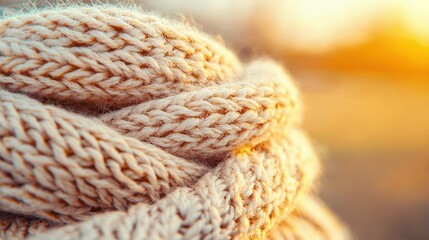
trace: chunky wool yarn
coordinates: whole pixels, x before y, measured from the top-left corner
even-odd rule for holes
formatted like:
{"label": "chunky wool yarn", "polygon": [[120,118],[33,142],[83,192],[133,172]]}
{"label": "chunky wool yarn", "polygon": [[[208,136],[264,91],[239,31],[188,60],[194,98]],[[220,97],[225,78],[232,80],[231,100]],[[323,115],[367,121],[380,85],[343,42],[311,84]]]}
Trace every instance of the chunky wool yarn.
{"label": "chunky wool yarn", "polygon": [[13,239],[229,239],[251,238],[295,239],[345,239],[347,235],[340,223],[310,193],[319,171],[319,163],[309,142],[299,127],[301,109],[297,90],[289,77],[279,65],[264,58],[244,65],[219,41],[183,23],[166,20],[138,9],[108,5],[97,6],[72,6],[23,13],[1,18],[0,25],[0,229],[2,238]]}

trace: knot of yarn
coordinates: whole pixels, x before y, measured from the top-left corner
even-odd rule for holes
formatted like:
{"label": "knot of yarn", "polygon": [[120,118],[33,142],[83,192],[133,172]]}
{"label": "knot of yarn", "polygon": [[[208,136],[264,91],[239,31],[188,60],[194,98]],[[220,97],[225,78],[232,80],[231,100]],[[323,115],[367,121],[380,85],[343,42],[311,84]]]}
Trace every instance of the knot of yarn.
{"label": "knot of yarn", "polygon": [[38,11],[2,18],[0,23],[0,210],[9,217],[3,218],[4,230],[41,239],[177,239],[222,239],[263,235],[294,209],[297,196],[309,189],[318,171],[318,161],[304,134],[299,130],[300,110],[299,96],[292,81],[279,65],[264,59],[242,65],[222,43],[185,24],[167,20],[135,9],[113,6],[80,6]]}

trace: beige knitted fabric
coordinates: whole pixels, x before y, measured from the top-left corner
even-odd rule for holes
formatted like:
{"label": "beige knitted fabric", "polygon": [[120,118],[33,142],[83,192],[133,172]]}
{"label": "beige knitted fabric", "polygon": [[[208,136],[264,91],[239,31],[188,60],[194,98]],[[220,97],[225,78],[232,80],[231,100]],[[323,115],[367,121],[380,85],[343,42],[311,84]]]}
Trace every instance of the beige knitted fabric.
{"label": "beige knitted fabric", "polygon": [[[218,41],[182,23],[166,20],[131,7],[105,6],[72,6],[13,15],[0,19],[0,201],[2,238],[67,239],[220,239],[265,237],[267,232],[277,224],[293,226],[297,219],[290,214],[311,188],[319,169],[317,158],[305,136],[299,129],[300,107],[297,90],[283,68],[268,60],[258,60],[244,66]],[[335,220],[328,220],[329,227],[319,229],[342,229]],[[342,239],[346,237],[345,231],[338,230],[337,234],[324,234]],[[320,207],[313,207],[315,213],[323,212]],[[299,221],[312,221],[310,217]]]}
{"label": "beige knitted fabric", "polygon": [[319,240],[330,239],[335,240],[348,239],[349,237],[347,230],[341,224],[337,218],[331,213],[329,211],[317,197],[305,195],[297,203],[296,209],[291,214],[285,218],[267,235],[267,239],[278,240],[300,240],[304,239]]}

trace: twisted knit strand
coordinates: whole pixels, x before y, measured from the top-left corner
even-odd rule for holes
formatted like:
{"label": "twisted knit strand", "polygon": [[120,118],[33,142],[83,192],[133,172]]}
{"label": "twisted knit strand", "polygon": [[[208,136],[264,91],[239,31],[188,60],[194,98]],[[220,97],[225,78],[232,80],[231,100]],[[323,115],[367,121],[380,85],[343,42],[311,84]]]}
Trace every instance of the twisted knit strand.
{"label": "twisted knit strand", "polygon": [[[32,14],[25,14],[0,20],[0,50],[1,58],[0,63],[2,80],[0,85],[8,89],[64,101],[82,101],[99,104],[124,106],[157,97],[172,95],[189,90],[217,84],[233,77],[241,67],[236,57],[213,39],[180,23],[170,22],[153,15],[116,7],[84,7],[42,11]],[[113,96],[116,101],[111,101]]]}
{"label": "twisted knit strand", "polygon": [[[20,14],[0,19],[0,180],[0,229],[4,238],[65,239],[205,239],[264,238],[274,226],[292,226],[297,220],[289,216],[311,190],[319,171],[319,163],[306,136],[299,128],[301,108],[297,89],[281,67],[269,60],[257,60],[243,66],[220,42],[183,23],[169,21],[133,8],[104,5],[65,7]],[[322,212],[323,207],[305,200],[303,205],[314,206],[315,212]],[[321,231],[335,225],[336,221],[330,221]],[[338,231],[340,237],[346,233]]]}

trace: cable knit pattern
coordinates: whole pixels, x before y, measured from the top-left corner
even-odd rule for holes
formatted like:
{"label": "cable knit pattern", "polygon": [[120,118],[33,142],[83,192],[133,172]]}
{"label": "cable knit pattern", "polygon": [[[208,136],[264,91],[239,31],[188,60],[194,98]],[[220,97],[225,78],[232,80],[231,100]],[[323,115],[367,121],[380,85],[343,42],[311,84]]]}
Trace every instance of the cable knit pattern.
{"label": "cable knit pattern", "polygon": [[[167,21],[150,14],[142,14],[136,11],[114,7],[101,9],[80,7],[46,11],[35,14],[7,18],[2,20],[0,50],[2,57],[0,64],[2,81],[1,86],[9,89],[54,99],[70,101],[83,101],[100,104],[117,105],[131,104],[152,98],[171,95],[184,91],[220,83],[232,77],[240,67],[236,58],[220,44],[209,37],[181,24]],[[116,101],[111,101],[113,96]]]}
{"label": "cable knit pattern", "polygon": [[100,6],[79,6],[40,10],[7,17],[0,20],[0,208],[0,230],[3,238],[66,239],[213,239],[264,238],[268,231],[280,223],[297,220],[287,217],[295,208],[300,196],[308,194],[319,171],[319,164],[310,143],[299,128],[301,109],[297,89],[280,66],[269,60],[261,59],[244,65],[220,42],[183,23],[167,20],[134,8],[104,5]]}

